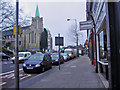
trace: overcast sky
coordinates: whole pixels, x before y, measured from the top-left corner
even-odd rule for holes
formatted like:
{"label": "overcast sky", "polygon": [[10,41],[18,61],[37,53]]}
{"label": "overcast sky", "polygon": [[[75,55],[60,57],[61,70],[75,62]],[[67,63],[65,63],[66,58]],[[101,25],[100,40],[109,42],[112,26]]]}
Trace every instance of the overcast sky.
{"label": "overcast sky", "polygon": [[[22,8],[26,15],[30,16],[35,17],[35,14],[37,3],[39,8],[40,17],[43,17],[43,26],[49,29],[52,35],[53,41],[53,48],[56,48],[54,44],[55,40],[55,36],[57,36],[59,32],[64,38],[64,44],[65,46],[70,45],[75,45],[75,43],[71,41],[69,35],[68,36],[70,28],[73,23],[75,26],[75,22],[74,20],[70,20],[68,23],[67,18],[73,19],[77,19],[78,24],[81,21],[85,21],[86,19],[86,4],[85,0],[81,0],[83,1],[81,2],[77,0],[66,0],[68,1],[64,0],[65,1],[61,0],[62,1],[56,0],[57,1],[53,0],[51,0],[48,2],[49,1],[45,0],[44,1],[43,3],[42,0],[30,0],[29,2],[25,0],[20,0],[20,8]],[[83,34],[83,38],[81,35],[81,39],[79,40],[79,44],[83,44],[84,43],[87,36],[86,31],[81,31],[82,34]],[[79,27],[78,28],[79,30]]]}

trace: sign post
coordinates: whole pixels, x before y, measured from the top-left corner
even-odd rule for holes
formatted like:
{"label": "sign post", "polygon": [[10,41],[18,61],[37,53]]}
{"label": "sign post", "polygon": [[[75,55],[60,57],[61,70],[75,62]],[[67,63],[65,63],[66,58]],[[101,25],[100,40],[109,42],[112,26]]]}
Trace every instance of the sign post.
{"label": "sign post", "polygon": [[58,46],[59,46],[59,52],[58,50],[59,54],[59,71],[60,69],[60,46],[63,46],[63,37],[60,37],[60,34],[58,34],[58,37],[55,37],[55,45]]}

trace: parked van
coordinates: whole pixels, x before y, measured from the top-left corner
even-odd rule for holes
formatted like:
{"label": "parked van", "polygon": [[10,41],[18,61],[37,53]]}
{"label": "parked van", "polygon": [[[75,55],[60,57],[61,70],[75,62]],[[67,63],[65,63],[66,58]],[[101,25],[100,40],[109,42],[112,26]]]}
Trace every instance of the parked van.
{"label": "parked van", "polygon": [[[19,63],[23,63],[25,61],[31,56],[31,52],[19,52],[18,55],[19,59],[18,57]],[[12,62],[14,63],[15,59],[15,57],[11,58]]]}
{"label": "parked van", "polygon": [[65,48],[64,53],[67,53],[69,55],[70,59],[76,58],[75,57],[75,53],[73,49],[66,49]]}

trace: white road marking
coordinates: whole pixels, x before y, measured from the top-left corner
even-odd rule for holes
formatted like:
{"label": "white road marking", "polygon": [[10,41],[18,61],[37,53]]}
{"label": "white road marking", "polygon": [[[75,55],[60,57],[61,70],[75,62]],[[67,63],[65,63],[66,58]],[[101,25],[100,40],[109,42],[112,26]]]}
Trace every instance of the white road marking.
{"label": "white road marking", "polygon": [[24,77],[20,78],[20,80],[22,80],[31,76],[31,74],[28,75]]}
{"label": "white road marking", "polygon": [[15,79],[15,75],[14,77],[11,79]]}
{"label": "white road marking", "polygon": [[[19,78],[22,77],[22,78],[27,76],[26,75],[28,76],[28,74],[20,74],[19,77]],[[14,77],[11,78],[14,79],[15,79],[15,75]],[[29,75],[30,75],[30,74],[29,73]]]}
{"label": "white road marking", "polygon": [[71,66],[71,68],[76,68],[76,66]]}
{"label": "white road marking", "polygon": [[[0,75],[3,75],[8,74],[14,72],[14,71],[15,70],[4,73],[1,73]],[[22,68],[18,70],[20,71],[24,69],[22,69]]]}
{"label": "white road marking", "polygon": [[2,82],[4,83],[0,82],[0,86],[5,85],[3,84],[7,84],[7,82]]}
{"label": "white road marking", "polygon": [[14,77],[14,74],[10,74],[7,78],[9,79],[10,78]]}

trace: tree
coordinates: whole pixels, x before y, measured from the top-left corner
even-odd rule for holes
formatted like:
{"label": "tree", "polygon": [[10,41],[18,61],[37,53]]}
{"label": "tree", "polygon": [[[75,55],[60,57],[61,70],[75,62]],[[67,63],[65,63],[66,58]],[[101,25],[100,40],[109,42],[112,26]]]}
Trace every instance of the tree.
{"label": "tree", "polygon": [[11,43],[12,42],[7,42],[6,45],[6,47],[10,47]]}
{"label": "tree", "polygon": [[[68,37],[70,40],[71,41],[77,44],[78,41],[78,44],[81,43],[81,40],[83,36],[82,32],[81,32],[77,29],[77,25],[76,27],[74,24],[70,26],[72,27],[69,28],[69,32],[67,33]],[[78,39],[78,40],[77,41],[77,39]]]}
{"label": "tree", "polygon": [[[9,2],[11,1],[6,0],[8,1],[1,0],[1,5],[0,9],[2,18],[0,20],[0,26],[1,24],[0,29],[2,30],[9,29],[7,28],[12,28],[13,26],[14,24],[15,26],[16,21],[15,17],[16,19],[16,11],[15,6],[14,6]],[[25,26],[30,24],[30,17],[26,16],[23,16],[24,13],[22,9],[19,9],[19,25],[20,25],[22,26],[20,27]]]}
{"label": "tree", "polygon": [[41,34],[40,46],[40,50],[43,51],[43,48],[44,50],[48,48],[48,34],[46,29],[44,27],[44,30]]}

